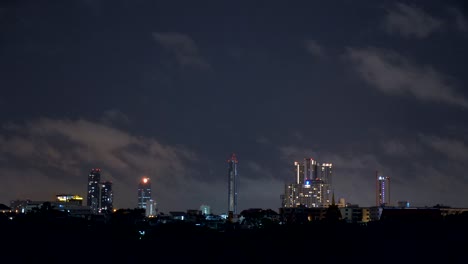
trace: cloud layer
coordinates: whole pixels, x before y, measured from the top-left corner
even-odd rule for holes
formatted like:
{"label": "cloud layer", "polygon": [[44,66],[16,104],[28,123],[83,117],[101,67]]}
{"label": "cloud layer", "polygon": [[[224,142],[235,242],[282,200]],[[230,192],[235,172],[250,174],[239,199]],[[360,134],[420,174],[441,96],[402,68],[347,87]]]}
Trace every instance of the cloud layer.
{"label": "cloud layer", "polygon": [[453,16],[455,24],[460,31],[464,32],[468,32],[468,23],[467,19],[462,12],[458,9],[454,7],[450,7],[448,10],[450,15]]}
{"label": "cloud layer", "polygon": [[[113,181],[116,194],[116,200],[117,206],[133,208],[137,184],[140,178],[145,175],[151,178],[155,188],[163,191],[157,192],[157,198],[164,200],[169,193],[164,193],[164,189],[173,189],[177,186],[183,186],[182,181],[190,182],[194,180],[186,170],[196,159],[194,153],[181,146],[172,146],[163,144],[154,139],[135,136],[121,130],[102,124],[82,119],[76,120],[55,120],[46,118],[25,123],[27,124],[6,126],[4,133],[0,134],[1,155],[0,168],[3,175],[9,175],[9,184],[24,184],[23,188],[8,188],[12,189],[23,189],[24,193],[13,193],[3,192],[1,198],[48,199],[56,193],[73,192],[82,195],[86,195],[86,178],[90,169],[96,167],[102,168],[104,179]],[[32,186],[27,183],[31,178],[40,179],[41,184]],[[37,192],[29,192],[38,188],[42,189],[41,195]],[[37,193],[33,198],[24,195],[30,193]],[[18,178],[27,180],[22,183]],[[39,177],[32,177],[35,173]]]}
{"label": "cloud layer", "polygon": [[178,63],[182,66],[191,66],[202,69],[210,69],[211,65],[202,57],[196,44],[194,40],[185,34],[173,32],[166,33],[158,32],[153,32],[152,34],[154,39],[164,48],[168,51],[173,53]]}
{"label": "cloud layer", "polygon": [[385,93],[396,95],[404,94],[411,95],[423,101],[445,103],[468,108],[468,100],[458,93],[456,87],[450,82],[450,78],[439,72],[430,66],[416,64],[403,56],[393,51],[374,48],[366,48],[362,49],[356,48],[348,48],[347,53],[357,71],[362,78],[372,86]]}
{"label": "cloud layer", "polygon": [[432,16],[426,12],[422,9],[418,7],[401,3],[397,3],[394,8],[387,10],[387,14],[385,18],[384,25],[386,30],[391,34],[399,34],[405,37],[410,37],[423,38],[427,37],[432,33],[440,29],[443,25],[443,21]]}
{"label": "cloud layer", "polygon": [[[0,133],[0,173],[4,190],[0,195],[0,200],[4,202],[15,199],[49,200],[59,193],[75,193],[86,197],[87,176],[90,169],[98,167],[102,169],[102,180],[110,180],[114,183],[115,207],[132,208],[136,206],[138,181],[144,176],[150,177],[152,182],[153,196],[162,211],[196,209],[202,204],[209,204],[215,213],[223,213],[227,206],[227,165],[223,159],[213,163],[207,158],[183,146],[165,144],[154,138],[134,135],[124,130],[114,127],[109,123],[98,122],[82,119],[68,120],[43,118],[20,124],[16,123],[4,125]],[[284,184],[280,179],[273,177],[273,173],[265,166],[253,160],[241,161],[239,201],[239,210],[251,207],[272,208],[276,210],[279,206],[279,196]],[[104,117],[114,116],[128,118],[116,110],[105,112]]]}
{"label": "cloud layer", "polygon": [[319,58],[322,58],[326,56],[325,52],[321,45],[318,44],[317,41],[311,39],[307,39],[309,40],[306,40],[305,45],[307,52],[308,52],[312,55]]}

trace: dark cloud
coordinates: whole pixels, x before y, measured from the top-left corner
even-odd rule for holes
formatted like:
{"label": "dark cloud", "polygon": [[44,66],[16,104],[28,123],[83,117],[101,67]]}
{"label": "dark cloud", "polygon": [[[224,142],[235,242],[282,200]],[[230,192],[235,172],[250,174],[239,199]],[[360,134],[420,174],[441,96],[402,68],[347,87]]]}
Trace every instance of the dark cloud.
{"label": "dark cloud", "polygon": [[307,39],[305,43],[306,51],[315,57],[320,58],[324,58],[326,55],[324,48],[316,41],[312,39]]}
{"label": "dark cloud", "polygon": [[256,141],[259,144],[268,145],[266,144],[271,144],[270,140],[267,137],[261,136],[257,138]]}
{"label": "dark cloud", "polygon": [[468,145],[463,142],[463,141],[451,138],[444,138],[437,136],[431,136],[421,135],[421,140],[435,150],[443,154],[452,160],[461,162],[465,163],[468,159]]}
{"label": "dark cloud", "polygon": [[171,52],[175,55],[176,59],[180,65],[185,66],[193,66],[202,69],[211,69],[211,65],[202,57],[197,46],[192,38],[185,34],[173,32],[166,33],[158,32],[152,32],[153,36],[156,41],[167,50]]}
{"label": "dark cloud", "polygon": [[397,95],[402,94],[412,95],[418,99],[425,101],[430,101],[450,104],[467,108],[468,106],[468,100],[459,93],[450,78],[428,65],[419,65],[415,63],[394,51],[374,48],[348,48],[348,53],[349,57],[353,63],[361,77],[373,87],[385,93]]}
{"label": "dark cloud", "polygon": [[439,30],[444,24],[442,20],[434,17],[429,14],[421,8],[415,6],[402,3],[396,3],[394,7],[387,10],[387,12],[384,23],[385,29],[391,34],[399,34],[405,37],[425,38],[435,31]]}
{"label": "dark cloud", "polygon": [[104,113],[101,121],[106,124],[109,125],[116,124],[114,123],[127,125],[131,123],[129,117],[120,111],[116,109],[111,109],[104,112]]}
{"label": "dark cloud", "polygon": [[419,145],[415,143],[407,142],[403,142],[400,140],[394,139],[390,139],[392,140],[383,140],[381,143],[382,151],[386,154],[391,156],[404,157],[410,158],[421,153],[423,151]]}
{"label": "dark cloud", "polygon": [[451,7],[447,10],[449,10],[449,14],[452,16],[456,26],[459,30],[463,32],[467,32],[468,30],[468,21],[466,17],[464,15],[459,9],[454,7]]}
{"label": "dark cloud", "polygon": [[[173,190],[179,186],[183,189],[185,183],[194,181],[193,176],[186,171],[196,159],[193,152],[181,146],[170,146],[159,142],[155,139],[135,136],[110,126],[82,119],[74,120],[55,120],[47,118],[28,122],[13,129],[7,129],[1,137],[3,162],[1,168],[9,170],[15,177],[27,177],[30,171],[35,169],[42,172],[42,179],[48,187],[44,189],[50,192],[59,192],[74,191],[84,196],[86,189],[86,176],[90,168],[101,167],[107,178],[115,183],[117,206],[126,207],[134,207],[132,196],[135,196],[136,185],[141,176],[148,175],[156,186],[161,186],[158,190]],[[73,188],[66,190],[60,189],[58,182],[70,184],[75,184]],[[171,194],[161,192],[156,195],[162,201],[166,200],[164,196]],[[14,193],[3,192],[4,197],[15,197]],[[25,185],[25,189],[30,190],[36,187]],[[48,197],[21,197],[25,198],[40,198],[44,199]]]}

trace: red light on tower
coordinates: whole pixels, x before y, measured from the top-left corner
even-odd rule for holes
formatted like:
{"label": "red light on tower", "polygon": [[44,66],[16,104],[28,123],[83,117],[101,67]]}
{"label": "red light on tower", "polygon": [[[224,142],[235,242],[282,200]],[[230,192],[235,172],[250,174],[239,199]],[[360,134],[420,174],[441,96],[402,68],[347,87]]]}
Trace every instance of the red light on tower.
{"label": "red light on tower", "polygon": [[228,162],[232,162],[231,161],[235,163],[238,163],[238,161],[235,153],[232,153],[231,157],[228,161]]}
{"label": "red light on tower", "polygon": [[143,180],[143,183],[147,184],[145,183],[148,183],[149,179],[150,178],[145,178],[147,177],[143,178],[142,182]]}

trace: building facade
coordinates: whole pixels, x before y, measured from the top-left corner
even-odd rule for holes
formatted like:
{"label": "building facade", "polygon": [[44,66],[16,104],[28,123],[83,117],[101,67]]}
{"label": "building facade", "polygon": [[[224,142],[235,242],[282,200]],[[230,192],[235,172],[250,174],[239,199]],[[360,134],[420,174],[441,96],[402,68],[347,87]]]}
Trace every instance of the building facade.
{"label": "building facade", "polygon": [[238,187],[238,160],[235,154],[233,153],[230,159],[228,159],[228,209],[228,213],[237,214],[237,209]]}
{"label": "building facade", "polygon": [[332,172],[332,163],[319,163],[315,160],[311,158],[305,158],[302,163],[295,161],[294,164],[294,172],[295,182],[286,184],[285,187],[284,193],[281,197],[282,201],[282,207],[296,207],[303,206],[308,208],[317,207],[328,207],[331,202],[331,196],[332,190],[331,186]]}
{"label": "building facade", "polygon": [[81,206],[82,204],[83,199],[82,197],[78,195],[68,194],[60,194],[56,195],[56,201],[59,202],[63,202],[77,205]]}
{"label": "building facade", "polygon": [[100,184],[101,189],[100,202],[100,212],[112,212],[113,208],[113,199],[112,182],[108,181],[104,182]]}
{"label": "building facade", "polygon": [[389,206],[390,204],[390,178],[386,176],[379,175],[378,171],[377,173],[376,171],[376,206]]}
{"label": "building facade", "polygon": [[137,207],[141,209],[146,209],[148,201],[151,199],[151,182],[149,178],[147,177],[143,177],[139,183],[138,188],[138,202]]}
{"label": "building facade", "polygon": [[87,206],[89,206],[93,212],[97,213],[99,208],[100,198],[100,185],[101,173],[101,169],[97,168],[93,168],[88,175],[87,198]]}

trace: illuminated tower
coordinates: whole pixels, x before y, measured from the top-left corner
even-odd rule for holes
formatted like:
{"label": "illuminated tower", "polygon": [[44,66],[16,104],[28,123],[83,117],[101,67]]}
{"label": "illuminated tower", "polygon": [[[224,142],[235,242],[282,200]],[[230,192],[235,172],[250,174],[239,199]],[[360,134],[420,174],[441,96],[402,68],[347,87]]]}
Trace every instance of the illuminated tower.
{"label": "illuminated tower", "polygon": [[147,177],[143,177],[138,186],[138,205],[137,207],[142,209],[146,209],[147,203],[151,198],[151,183],[149,178]]}
{"label": "illuminated tower", "polygon": [[331,163],[321,163],[319,169],[319,176],[318,176],[323,182],[323,194],[322,192],[323,198],[323,205],[328,207],[331,203],[330,199],[331,199],[333,189],[332,180],[332,174],[333,168],[332,170],[333,164]]}
{"label": "illuminated tower", "polygon": [[296,184],[300,184],[303,183],[304,171],[304,165],[299,162],[295,161],[294,163],[296,179]]}
{"label": "illuminated tower", "polygon": [[102,186],[101,187],[100,208],[101,212],[112,212],[113,206],[113,197],[112,186],[112,182],[108,181],[107,181],[100,184]]}
{"label": "illuminated tower", "polygon": [[302,163],[295,161],[294,164],[294,173],[295,179],[294,183],[289,183],[285,184],[284,194],[280,197],[282,201],[282,207],[295,207],[302,206],[310,208],[311,207],[327,207],[331,204],[332,192],[332,186],[331,182],[332,178],[332,163],[320,163],[311,158],[305,158]]}
{"label": "illuminated tower", "polygon": [[228,161],[228,213],[233,214],[237,214],[237,207],[238,187],[238,172],[237,168],[238,162],[236,155],[233,153],[231,157]]}
{"label": "illuminated tower", "polygon": [[300,183],[304,184],[307,180],[316,180],[317,176],[317,163],[314,159],[310,158],[305,158],[304,161],[304,167],[303,169],[304,173],[304,177],[303,182]]}
{"label": "illuminated tower", "polygon": [[385,206],[390,204],[390,178],[386,176],[379,175],[377,170],[376,172],[376,206]]}
{"label": "illuminated tower", "polygon": [[100,188],[99,189],[100,177],[101,169],[97,168],[93,168],[90,172],[88,176],[88,185],[87,190],[88,188],[87,197],[87,206],[91,207],[91,210],[95,213],[97,213],[99,208]]}

